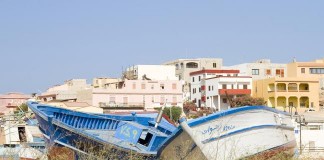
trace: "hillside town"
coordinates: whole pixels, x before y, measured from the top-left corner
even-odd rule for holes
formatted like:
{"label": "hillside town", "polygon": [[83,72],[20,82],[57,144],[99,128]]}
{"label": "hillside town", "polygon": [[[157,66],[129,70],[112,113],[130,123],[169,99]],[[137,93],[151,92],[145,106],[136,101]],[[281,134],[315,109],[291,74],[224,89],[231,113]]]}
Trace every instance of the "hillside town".
{"label": "hillside town", "polygon": [[[264,106],[287,112],[296,117],[296,124],[295,135],[301,154],[308,155],[316,152],[318,156],[323,155],[324,149],[324,101],[324,58],[306,62],[293,59],[285,64],[274,63],[269,59],[263,59],[251,62],[224,67],[222,58],[198,58],[196,59],[178,59],[169,61],[162,64],[151,65],[141,64],[130,66],[122,72],[120,77],[94,77],[90,83],[81,77],[75,77],[60,84],[50,86],[44,93],[19,93],[13,92],[0,94],[0,109],[2,120],[0,142],[2,146],[17,145],[28,142],[35,148],[44,148],[41,132],[37,131],[37,125],[29,125],[25,123],[12,122],[15,114],[23,110],[21,106],[31,99],[38,101],[39,103],[76,111],[100,114],[119,114],[137,112],[157,112],[157,108],[174,106],[180,107],[183,112],[180,116],[185,116],[190,119],[207,115],[198,115],[202,111],[207,110],[211,113],[221,112],[237,107],[231,102],[238,98],[243,97],[262,98]],[[27,109],[24,113],[29,115],[31,111]],[[168,115],[172,120],[172,115]]]}

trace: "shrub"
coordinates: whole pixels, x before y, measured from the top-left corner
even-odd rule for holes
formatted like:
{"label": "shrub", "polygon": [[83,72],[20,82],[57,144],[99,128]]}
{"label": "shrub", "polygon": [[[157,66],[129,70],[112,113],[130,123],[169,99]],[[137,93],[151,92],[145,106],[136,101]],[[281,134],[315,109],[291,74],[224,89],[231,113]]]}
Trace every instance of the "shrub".
{"label": "shrub", "polygon": [[244,96],[243,96],[232,99],[233,108],[234,107],[248,106],[246,105],[250,106],[254,106],[265,105],[266,102],[265,102],[263,98],[255,98],[248,95]]}

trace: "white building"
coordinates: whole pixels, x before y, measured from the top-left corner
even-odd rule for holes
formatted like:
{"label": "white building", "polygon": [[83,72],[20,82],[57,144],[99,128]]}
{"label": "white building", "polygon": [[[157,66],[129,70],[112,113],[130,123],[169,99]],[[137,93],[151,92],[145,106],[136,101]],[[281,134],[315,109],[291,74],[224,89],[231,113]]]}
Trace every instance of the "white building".
{"label": "white building", "polygon": [[250,95],[252,86],[252,78],[248,76],[238,76],[240,70],[203,70],[190,73],[191,79],[191,101],[195,102],[198,107],[210,107],[218,111],[225,110],[230,108],[230,103],[227,99],[240,95]]}
{"label": "white building", "polygon": [[302,117],[300,118],[298,117],[296,118],[297,122],[303,122],[304,118],[306,123],[302,123],[301,131],[300,133],[300,128],[299,123],[296,123],[296,127],[295,131],[296,139],[298,146],[298,150],[302,149],[301,154],[302,152],[301,157],[305,157],[307,159],[323,159],[324,157],[324,151],[323,153],[324,145],[324,116],[324,112],[308,112],[304,113],[301,113]]}
{"label": "white building", "polygon": [[267,78],[278,77],[287,77],[287,66],[288,65],[284,64],[270,63],[272,62],[268,59],[262,59],[257,61],[253,63],[245,63],[232,66],[227,66],[222,68],[225,69],[231,69],[240,70],[240,74],[238,75],[247,76],[251,76],[253,80],[263,79]]}
{"label": "white building", "polygon": [[191,84],[190,77],[190,73],[193,72],[205,69],[221,69],[223,61],[222,59],[218,58],[198,58],[196,59],[178,59],[174,60],[164,63],[166,65],[175,66],[175,73],[179,80],[184,80],[183,91],[185,99],[188,100],[190,99],[190,82]]}

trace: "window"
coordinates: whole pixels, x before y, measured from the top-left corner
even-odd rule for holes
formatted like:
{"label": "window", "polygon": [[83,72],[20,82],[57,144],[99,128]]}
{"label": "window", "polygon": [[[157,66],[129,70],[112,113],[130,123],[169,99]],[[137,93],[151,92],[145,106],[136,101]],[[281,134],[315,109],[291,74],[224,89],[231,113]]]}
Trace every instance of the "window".
{"label": "window", "polygon": [[310,73],[313,74],[324,74],[324,68],[310,68]]}
{"label": "window", "polygon": [[231,89],[234,89],[234,84],[232,84],[231,87]]}
{"label": "window", "polygon": [[284,77],[284,69],[276,69],[276,76],[280,77]]}
{"label": "window", "polygon": [[175,96],[173,96],[172,101],[172,103],[177,103],[177,97]]}
{"label": "window", "polygon": [[124,105],[128,104],[128,97],[123,97],[123,104],[126,104]]}
{"label": "window", "polygon": [[186,64],[186,68],[198,68],[198,64],[194,62],[190,62]]}
{"label": "window", "polygon": [[192,82],[195,82],[195,77],[192,77]]}
{"label": "window", "polygon": [[196,88],[193,88],[193,91],[192,91],[194,95],[196,92]]}
{"label": "window", "polygon": [[243,89],[247,89],[247,85],[245,83],[243,86]]}
{"label": "window", "polygon": [[213,68],[217,68],[217,67],[216,63],[213,63]]}
{"label": "window", "polygon": [[173,90],[177,89],[177,85],[174,83],[173,82],[172,87]]}
{"label": "window", "polygon": [[165,97],[163,96],[161,96],[160,102],[161,104],[165,103]]}
{"label": "window", "polygon": [[133,83],[133,84],[132,88],[135,89],[136,89],[136,83]]}
{"label": "window", "polygon": [[154,85],[151,85],[151,89],[154,89]]}
{"label": "window", "polygon": [[160,89],[164,90],[163,89],[165,88],[164,85],[165,84],[160,84]]}
{"label": "window", "polygon": [[227,89],[227,85],[225,84],[223,84],[222,87],[222,89]]}
{"label": "window", "polygon": [[110,98],[109,96],[109,103],[115,103],[115,97],[111,96]]}
{"label": "window", "polygon": [[211,86],[208,86],[208,90],[211,91]]}
{"label": "window", "polygon": [[225,98],[222,99],[223,103],[227,103],[227,99]]}
{"label": "window", "polygon": [[154,96],[152,96],[152,102],[154,102]]}
{"label": "window", "polygon": [[145,84],[141,84],[141,89],[145,89]]}
{"label": "window", "polygon": [[305,68],[301,68],[301,73],[305,73]]}
{"label": "window", "polygon": [[266,69],[266,75],[271,75],[271,69]]}
{"label": "window", "polygon": [[176,64],[175,66],[177,71],[179,68],[179,64]]}
{"label": "window", "polygon": [[259,69],[252,69],[252,75],[259,75]]}
{"label": "window", "polygon": [[198,77],[199,81],[201,81],[201,76]]}
{"label": "window", "polygon": [[214,90],[214,86],[212,86],[212,90]]}
{"label": "window", "polygon": [[199,94],[201,91],[201,87],[199,87]]}

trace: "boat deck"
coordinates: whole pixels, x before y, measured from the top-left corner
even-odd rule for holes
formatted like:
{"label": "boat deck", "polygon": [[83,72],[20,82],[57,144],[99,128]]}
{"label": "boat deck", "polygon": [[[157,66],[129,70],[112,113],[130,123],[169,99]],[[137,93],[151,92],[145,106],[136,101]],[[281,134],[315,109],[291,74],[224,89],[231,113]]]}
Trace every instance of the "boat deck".
{"label": "boat deck", "polygon": [[114,136],[116,132],[115,131],[103,130],[83,130],[83,132],[87,135],[91,135],[91,137],[95,137],[95,139],[103,142],[107,143],[107,142],[111,144],[116,145],[127,150],[131,150],[136,151],[139,153],[152,154],[156,154],[156,152],[150,152],[145,149],[143,145],[139,144],[136,144],[136,145],[126,141],[119,139]]}

